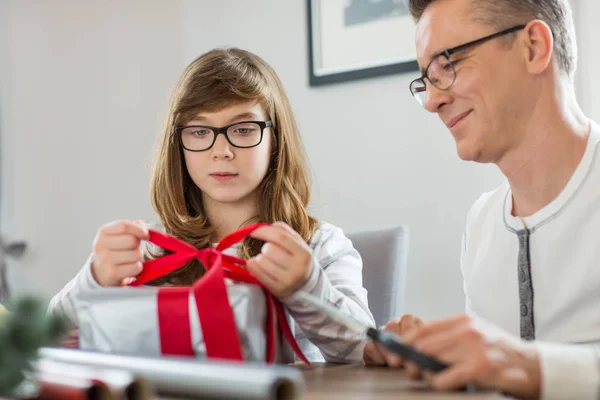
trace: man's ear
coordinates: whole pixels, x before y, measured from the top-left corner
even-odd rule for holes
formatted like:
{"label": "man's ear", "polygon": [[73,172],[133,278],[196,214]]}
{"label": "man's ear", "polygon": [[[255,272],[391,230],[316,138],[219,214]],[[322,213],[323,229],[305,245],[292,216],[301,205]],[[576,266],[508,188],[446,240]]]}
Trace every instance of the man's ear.
{"label": "man's ear", "polygon": [[544,22],[540,20],[533,20],[528,23],[524,29],[522,37],[524,52],[524,61],[528,72],[535,75],[543,73],[548,67],[552,59],[554,44],[553,34],[549,26]]}

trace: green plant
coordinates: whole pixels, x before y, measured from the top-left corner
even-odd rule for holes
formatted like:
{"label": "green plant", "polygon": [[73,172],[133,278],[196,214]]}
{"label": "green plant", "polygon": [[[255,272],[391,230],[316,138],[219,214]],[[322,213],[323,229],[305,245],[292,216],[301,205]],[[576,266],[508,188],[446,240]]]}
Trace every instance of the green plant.
{"label": "green plant", "polygon": [[64,317],[57,315],[47,315],[45,304],[39,299],[33,296],[26,296],[15,300],[13,305],[6,307],[12,311],[0,315],[0,396],[7,396],[13,393],[18,386],[25,380],[24,372],[29,368],[29,362],[36,358],[37,351],[40,347],[56,345],[66,334],[69,328],[68,321]]}

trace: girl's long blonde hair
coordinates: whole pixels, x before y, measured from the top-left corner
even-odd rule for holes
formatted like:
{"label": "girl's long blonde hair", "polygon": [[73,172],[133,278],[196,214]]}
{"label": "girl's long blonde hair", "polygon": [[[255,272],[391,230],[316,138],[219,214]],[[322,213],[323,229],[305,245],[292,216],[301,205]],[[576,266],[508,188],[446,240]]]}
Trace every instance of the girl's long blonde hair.
{"label": "girl's long blonde hair", "polygon": [[[317,220],[308,214],[307,209],[310,198],[310,180],[306,154],[288,98],[276,73],[266,62],[256,55],[240,49],[231,48],[212,50],[195,59],[183,72],[172,94],[165,126],[156,148],[151,175],[151,201],[167,233],[187,242],[199,249],[210,247],[214,231],[204,213],[201,192],[188,174],[182,148],[173,128],[187,124],[200,112],[213,112],[239,102],[256,100],[264,107],[273,124],[273,149],[269,168],[265,177],[257,189],[259,201],[259,210],[255,221],[270,223],[282,221],[288,224],[308,242],[316,230]],[[191,284],[206,271],[199,261],[195,260],[165,277],[155,280],[152,284],[167,283],[177,285]],[[259,253],[263,242],[246,238],[238,254],[243,258],[249,258]]]}

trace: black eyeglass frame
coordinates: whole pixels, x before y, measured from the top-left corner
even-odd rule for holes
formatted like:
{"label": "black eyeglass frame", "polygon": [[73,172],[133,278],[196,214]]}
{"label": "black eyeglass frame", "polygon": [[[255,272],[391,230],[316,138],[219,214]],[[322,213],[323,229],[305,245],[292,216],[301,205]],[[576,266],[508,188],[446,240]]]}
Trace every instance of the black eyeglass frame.
{"label": "black eyeglass frame", "polygon": [[[451,55],[458,52],[483,43],[496,38],[525,28],[527,25],[517,25],[489,35],[460,45],[450,48],[435,54],[419,78],[414,79],[409,85],[409,90],[414,97],[416,93],[412,91],[413,84],[418,82],[422,83],[423,88],[426,88],[425,79],[429,80],[434,86],[440,90],[448,90],[454,83],[456,79],[456,72],[454,69],[454,63],[450,59]],[[442,55],[445,56],[452,69],[453,75],[454,78],[450,84],[443,88],[442,88],[434,84],[428,76],[428,71],[430,66],[436,59]]]}
{"label": "black eyeglass frame", "polygon": [[[273,127],[272,119],[267,121],[241,121],[222,127],[217,127],[202,125],[191,125],[174,127],[174,131],[183,149],[193,152],[201,152],[209,150],[214,146],[219,134],[223,134],[232,146],[238,148],[252,148],[258,146],[262,142],[265,128]],[[239,146],[233,143],[227,133],[228,129],[239,124],[257,124],[261,129],[260,138],[257,144],[250,146]],[[198,150],[194,150],[186,148],[183,142],[182,134],[183,130],[189,128],[200,128],[209,129],[214,132],[214,137],[212,143],[206,149]]]}

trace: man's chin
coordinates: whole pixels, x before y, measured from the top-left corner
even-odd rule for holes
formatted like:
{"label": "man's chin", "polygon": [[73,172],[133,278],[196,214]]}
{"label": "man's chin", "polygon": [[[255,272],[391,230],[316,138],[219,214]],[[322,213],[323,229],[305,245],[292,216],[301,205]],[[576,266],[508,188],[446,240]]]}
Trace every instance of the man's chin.
{"label": "man's chin", "polygon": [[464,140],[457,142],[456,149],[457,147],[457,153],[460,159],[464,161],[468,161],[481,162],[481,157],[482,155],[480,150],[471,144],[466,142]]}

